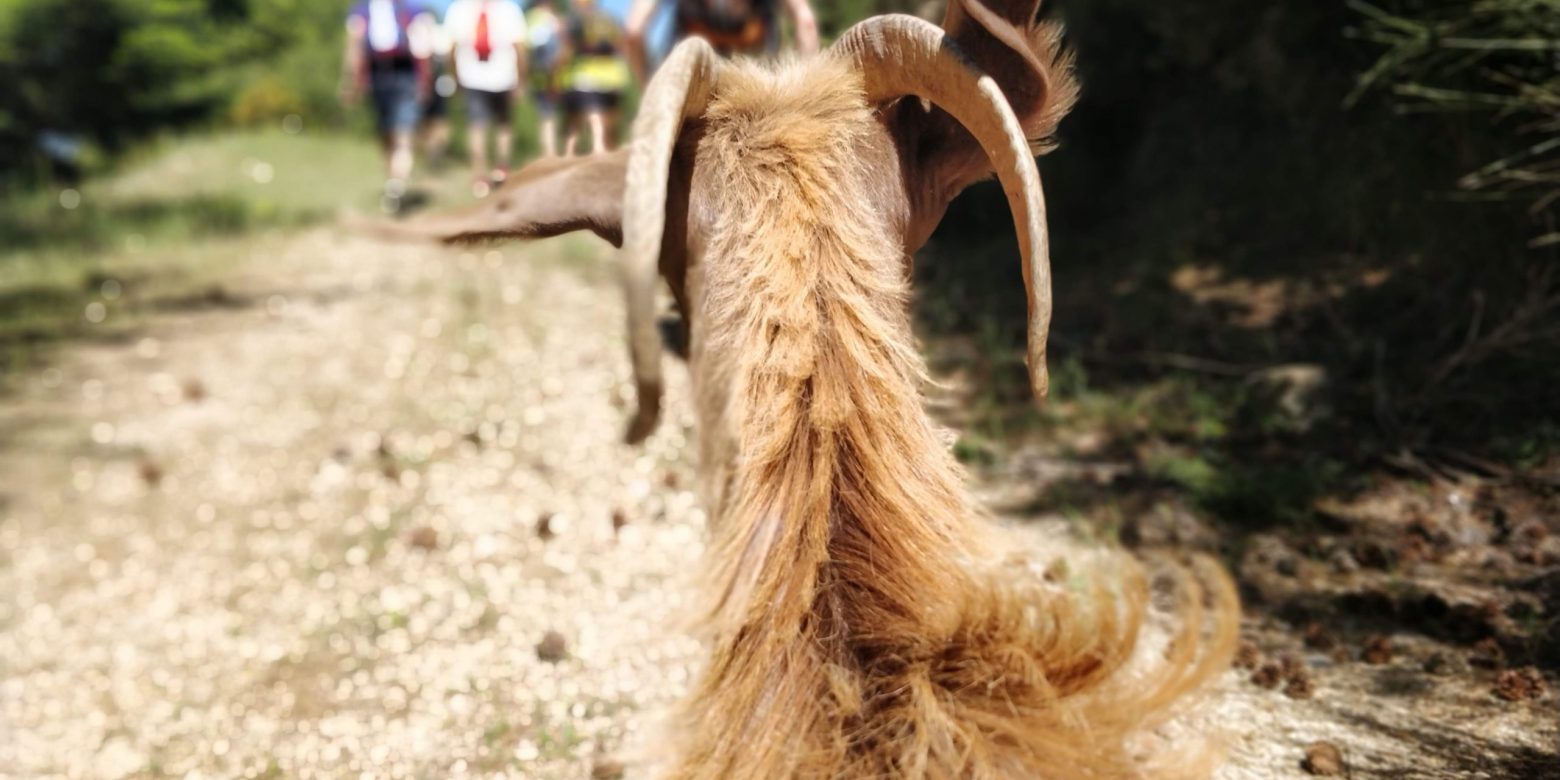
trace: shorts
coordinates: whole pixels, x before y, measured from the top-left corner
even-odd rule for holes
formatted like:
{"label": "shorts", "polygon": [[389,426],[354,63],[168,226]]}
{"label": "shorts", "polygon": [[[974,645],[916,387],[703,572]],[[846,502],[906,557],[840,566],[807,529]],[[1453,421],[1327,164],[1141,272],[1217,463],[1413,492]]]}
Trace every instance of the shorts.
{"label": "shorts", "polygon": [[469,122],[474,125],[506,124],[511,123],[513,91],[493,92],[479,90],[467,89],[465,93]]}
{"label": "shorts", "polygon": [[543,119],[551,119],[557,114],[558,100],[557,93],[550,90],[533,88],[531,92],[532,101],[539,117]]}
{"label": "shorts", "polygon": [[563,105],[566,112],[571,115],[595,112],[610,112],[617,108],[621,96],[616,92],[605,92],[570,90],[563,94]]}
{"label": "shorts", "polygon": [[445,119],[448,115],[448,107],[449,97],[455,93],[455,82],[453,77],[448,74],[448,70],[441,60],[433,66],[433,89],[429,91],[428,99],[423,107],[423,119],[428,120]]}
{"label": "shorts", "polygon": [[419,87],[416,72],[412,70],[375,70],[370,77],[370,90],[376,117],[376,124],[381,135],[393,132],[414,130],[420,120],[422,109],[419,99]]}

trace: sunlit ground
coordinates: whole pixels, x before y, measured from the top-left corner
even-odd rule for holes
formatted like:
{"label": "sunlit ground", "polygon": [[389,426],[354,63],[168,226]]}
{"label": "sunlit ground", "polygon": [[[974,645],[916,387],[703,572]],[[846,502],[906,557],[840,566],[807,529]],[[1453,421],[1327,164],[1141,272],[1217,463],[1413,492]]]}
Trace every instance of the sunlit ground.
{"label": "sunlit ground", "polygon": [[[41,192],[2,218],[10,242],[0,255],[0,344],[7,358],[0,410],[0,747],[0,775],[19,777],[614,777],[688,681],[699,655],[680,623],[702,549],[704,518],[694,497],[684,370],[670,369],[673,417],[643,451],[619,444],[629,391],[616,292],[603,244],[588,238],[460,251],[373,243],[334,226],[339,209],[375,207],[376,153],[362,140],[276,133],[168,142],[114,176],[69,193]],[[1343,747],[1359,777],[1540,777],[1554,747],[1553,693],[1507,701],[1527,662],[1454,635],[1460,624],[1492,632],[1513,649],[1544,631],[1540,564],[1553,543],[1531,539],[1535,564],[1519,558],[1524,537],[1481,537],[1489,496],[1450,484],[1383,483],[1325,506],[1335,525],[1255,533],[1232,564],[1249,588],[1250,667],[1230,672],[1199,729],[1229,732],[1230,778],[1293,777],[1307,743],[1324,738]],[[978,468],[987,505],[1038,533],[1143,547],[1229,551],[1199,500],[1285,489],[1286,481],[1254,485],[1199,458],[1195,442],[1228,434],[1192,384],[1173,378],[1132,391],[1091,388],[1081,366],[1060,366],[1063,387],[1038,440],[1005,435],[966,353],[982,346],[936,342],[939,370],[955,391],[938,395],[945,420],[972,427],[955,450]],[[425,182],[435,207],[463,202],[464,174],[458,169]]]}

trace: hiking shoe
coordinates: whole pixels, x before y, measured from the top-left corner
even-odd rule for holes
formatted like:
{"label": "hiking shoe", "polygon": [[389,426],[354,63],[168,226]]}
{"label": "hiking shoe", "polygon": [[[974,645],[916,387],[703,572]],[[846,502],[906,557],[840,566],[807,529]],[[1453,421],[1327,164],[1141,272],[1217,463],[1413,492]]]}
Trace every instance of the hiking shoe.
{"label": "hiking shoe", "polygon": [[399,179],[388,179],[384,186],[381,199],[381,208],[384,213],[391,216],[398,215],[402,210],[404,197],[406,193],[405,182]]}

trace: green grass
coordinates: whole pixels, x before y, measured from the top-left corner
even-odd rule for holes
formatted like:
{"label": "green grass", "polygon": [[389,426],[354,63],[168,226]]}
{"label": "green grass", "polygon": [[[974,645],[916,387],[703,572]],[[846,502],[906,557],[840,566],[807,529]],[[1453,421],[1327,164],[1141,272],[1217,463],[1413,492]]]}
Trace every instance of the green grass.
{"label": "green grass", "polygon": [[[163,301],[222,303],[219,276],[260,253],[265,237],[332,220],[340,208],[375,209],[380,177],[379,153],[371,137],[249,132],[166,140],[140,151],[111,175],[86,182],[76,190],[52,188],[10,197],[0,209],[0,379],[17,376],[45,361],[52,347],[73,339],[121,337],[138,327],[139,314]],[[446,177],[432,182],[435,197],[449,195]]]}

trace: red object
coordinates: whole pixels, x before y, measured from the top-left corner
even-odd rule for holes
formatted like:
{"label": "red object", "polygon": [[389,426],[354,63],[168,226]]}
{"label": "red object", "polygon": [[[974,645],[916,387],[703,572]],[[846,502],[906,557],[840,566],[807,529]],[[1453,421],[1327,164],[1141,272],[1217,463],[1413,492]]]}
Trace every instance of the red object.
{"label": "red object", "polygon": [[487,4],[483,2],[477,21],[475,42],[474,46],[478,59],[484,62],[488,60],[492,52],[492,48],[490,40]]}

